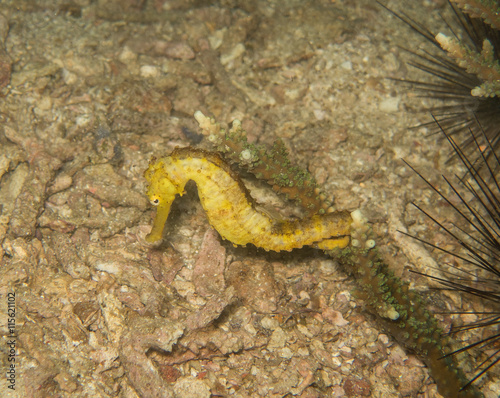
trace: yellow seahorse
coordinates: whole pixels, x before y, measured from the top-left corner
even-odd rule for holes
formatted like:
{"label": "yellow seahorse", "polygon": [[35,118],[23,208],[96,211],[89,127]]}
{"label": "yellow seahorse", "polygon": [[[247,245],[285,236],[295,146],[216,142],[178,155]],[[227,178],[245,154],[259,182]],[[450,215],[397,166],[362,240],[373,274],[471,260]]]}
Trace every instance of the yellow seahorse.
{"label": "yellow seahorse", "polygon": [[201,203],[213,228],[224,238],[236,245],[252,244],[267,251],[289,251],[309,244],[324,250],[331,250],[335,248],[344,248],[349,244],[351,219],[349,212],[337,212],[314,216],[302,219],[285,221],[275,220],[266,214],[256,209],[255,202],[242,182],[225,161],[216,153],[188,147],[174,150],[170,155],[156,160],[154,157],[145,173],[145,177],[149,183],[147,194],[151,203],[158,207],[152,231],[146,238],[148,242],[155,242],[161,239],[164,227],[170,211],[171,205],[177,194],[183,195],[185,185],[190,179],[196,183]]}

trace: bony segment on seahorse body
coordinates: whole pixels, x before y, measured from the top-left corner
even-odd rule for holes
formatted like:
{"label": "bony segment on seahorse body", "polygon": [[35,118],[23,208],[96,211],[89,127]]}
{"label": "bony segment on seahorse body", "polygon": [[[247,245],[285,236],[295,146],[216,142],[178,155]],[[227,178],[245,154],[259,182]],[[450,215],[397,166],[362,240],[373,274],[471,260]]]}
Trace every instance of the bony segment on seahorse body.
{"label": "bony segment on seahorse body", "polygon": [[161,240],[164,227],[168,217],[172,203],[177,195],[183,195],[185,184],[192,179],[197,185],[200,200],[210,223],[222,237],[237,245],[245,245],[249,243],[266,250],[279,251],[283,250],[290,251],[295,248],[311,245],[326,250],[346,247],[349,243],[351,218],[349,212],[338,212],[312,216],[304,219],[285,221],[275,220],[256,209],[254,200],[238,177],[217,153],[187,147],[174,150],[170,155],[157,160],[153,158],[144,176],[149,183],[147,194],[151,203],[157,207],[157,212],[151,233],[145,238],[150,242]]}

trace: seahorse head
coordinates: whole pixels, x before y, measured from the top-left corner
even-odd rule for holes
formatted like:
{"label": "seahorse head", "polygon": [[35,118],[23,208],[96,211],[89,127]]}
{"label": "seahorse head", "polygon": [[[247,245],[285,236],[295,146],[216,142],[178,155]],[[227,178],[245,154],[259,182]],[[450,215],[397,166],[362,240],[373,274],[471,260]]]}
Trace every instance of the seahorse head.
{"label": "seahorse head", "polygon": [[156,159],[152,159],[149,166],[144,175],[149,184],[146,193],[152,205],[157,206],[157,212],[151,233],[145,239],[150,242],[155,242],[161,239],[164,227],[167,220],[171,205],[177,194],[182,194],[182,189],[173,183],[165,170],[163,158],[156,162]]}

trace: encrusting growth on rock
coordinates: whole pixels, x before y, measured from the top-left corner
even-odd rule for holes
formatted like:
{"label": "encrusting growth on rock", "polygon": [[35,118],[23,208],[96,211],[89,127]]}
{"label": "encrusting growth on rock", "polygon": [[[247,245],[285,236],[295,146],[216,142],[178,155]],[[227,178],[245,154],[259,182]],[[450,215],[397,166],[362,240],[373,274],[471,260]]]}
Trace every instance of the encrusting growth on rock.
{"label": "encrusting growth on rock", "polygon": [[234,120],[230,129],[226,132],[215,120],[204,115],[201,111],[197,111],[194,116],[198,122],[203,133],[214,146],[231,164],[235,164],[251,173],[261,180],[265,180],[277,192],[284,194],[287,199],[295,200],[309,215],[333,212],[332,204],[326,199],[326,195],[321,192],[313,176],[305,170],[295,165],[289,160],[287,151],[282,140],[277,140],[270,150],[262,146],[257,146],[248,142],[246,133],[242,128],[240,120]]}
{"label": "encrusting growth on rock", "polygon": [[341,250],[330,251],[329,254],[340,262],[346,272],[354,276],[358,285],[358,297],[363,299],[368,308],[377,318],[382,327],[390,333],[396,341],[409,350],[419,356],[428,367],[438,387],[438,391],[445,397],[457,397],[470,398],[482,396],[473,385],[462,391],[463,386],[467,385],[467,379],[452,357],[444,357],[452,350],[450,345],[451,339],[445,335],[439,326],[437,320],[427,309],[426,300],[418,293],[409,289],[409,284],[396,277],[381,257],[375,245],[372,231],[367,221],[359,210],[350,213],[353,219],[351,226],[351,246]]}

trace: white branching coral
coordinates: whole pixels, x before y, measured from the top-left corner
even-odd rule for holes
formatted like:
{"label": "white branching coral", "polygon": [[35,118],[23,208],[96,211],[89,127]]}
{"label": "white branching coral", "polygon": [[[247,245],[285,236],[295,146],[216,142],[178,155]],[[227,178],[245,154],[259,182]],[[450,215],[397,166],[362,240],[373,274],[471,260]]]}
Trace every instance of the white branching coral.
{"label": "white branching coral", "polygon": [[500,6],[498,1],[492,0],[453,0],[464,12],[475,18],[480,18],[493,27],[498,30],[500,30]]}
{"label": "white branching coral", "polygon": [[500,64],[499,60],[495,59],[495,51],[490,41],[486,39],[484,40],[481,52],[476,51],[471,49],[456,39],[446,36],[440,32],[435,38],[442,48],[447,52],[450,57],[454,59],[461,68],[465,69],[468,73],[476,75],[484,83],[470,91],[473,96],[486,97],[500,96]]}

